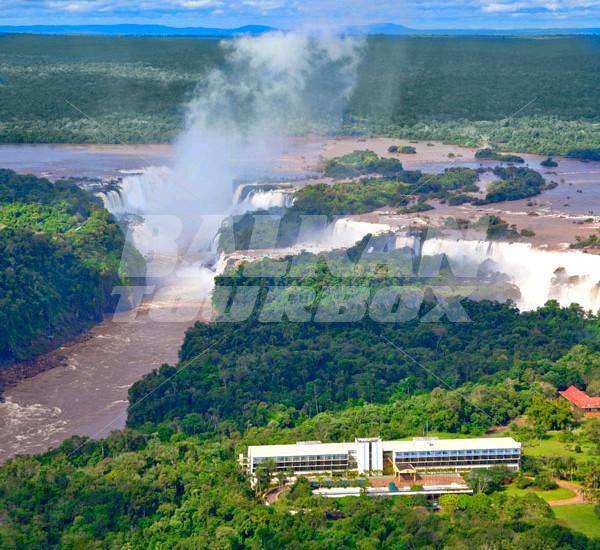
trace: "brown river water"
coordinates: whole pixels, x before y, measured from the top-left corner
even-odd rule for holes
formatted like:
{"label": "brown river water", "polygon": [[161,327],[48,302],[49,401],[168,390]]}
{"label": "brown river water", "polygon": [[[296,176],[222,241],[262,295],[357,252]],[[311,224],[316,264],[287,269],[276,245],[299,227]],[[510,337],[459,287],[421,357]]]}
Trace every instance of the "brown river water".
{"label": "brown river water", "polygon": [[[164,363],[175,361],[186,330],[193,322],[192,316],[185,322],[168,323],[152,320],[144,312],[133,322],[118,322],[108,319],[91,330],[87,336],[52,353],[59,366],[8,387],[0,404],[0,463],[17,454],[43,452],[75,434],[98,438],[123,427],[126,419],[128,387],[145,374]],[[600,163],[587,163],[559,158],[560,167],[546,177],[560,183],[559,187],[536,198],[532,206],[520,201],[501,205],[502,215],[521,226],[535,223],[538,244],[571,239],[574,234],[588,234],[597,231],[598,222],[574,225],[574,219],[594,213],[600,215]],[[168,164],[171,151],[168,146],[17,146],[0,146],[0,167],[57,179],[70,176],[105,177],[122,175],[123,171],[138,170],[148,166]],[[387,156],[387,147],[392,143],[404,145],[405,141],[374,138],[367,141],[354,139],[298,140],[291,142],[274,171],[301,173],[315,168],[322,159],[360,149],[371,149]],[[399,156],[407,168],[438,172],[449,166],[479,167],[481,163],[474,158],[474,150],[438,143],[430,145],[416,144],[418,155]],[[524,155],[529,165],[545,173],[539,166],[542,156]],[[209,319],[210,312],[204,303],[197,303],[198,318]],[[468,215],[470,207],[466,206],[444,214]],[[174,305],[165,302],[152,306],[168,312]],[[535,218],[526,215],[532,211],[536,212]]]}
{"label": "brown river water", "polygon": [[20,382],[5,391],[4,402],[0,404],[0,461],[17,454],[42,452],[73,435],[86,435],[97,439],[125,426],[128,388],[145,374],[163,363],[174,362],[184,334],[190,323],[160,323],[146,318],[124,323],[106,320],[91,330],[87,340],[62,347],[52,354],[60,357],[61,365]]}

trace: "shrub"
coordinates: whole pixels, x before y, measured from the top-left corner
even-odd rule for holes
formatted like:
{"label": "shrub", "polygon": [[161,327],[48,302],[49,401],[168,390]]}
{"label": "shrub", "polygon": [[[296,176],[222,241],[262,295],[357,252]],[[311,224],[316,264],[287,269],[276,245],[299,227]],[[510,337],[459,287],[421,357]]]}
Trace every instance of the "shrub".
{"label": "shrub", "polygon": [[548,168],[552,168],[560,166],[559,165],[552,157],[548,157],[547,159],[541,162],[541,166]]}

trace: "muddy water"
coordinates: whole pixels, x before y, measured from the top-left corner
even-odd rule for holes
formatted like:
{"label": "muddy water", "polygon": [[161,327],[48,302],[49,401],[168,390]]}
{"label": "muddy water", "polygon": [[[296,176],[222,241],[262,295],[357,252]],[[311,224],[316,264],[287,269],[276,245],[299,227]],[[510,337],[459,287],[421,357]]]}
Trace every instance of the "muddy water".
{"label": "muddy water", "polygon": [[12,169],[20,173],[28,173],[53,179],[75,176],[82,177],[117,177],[122,175],[121,170],[138,170],[152,164],[164,164],[168,162],[170,154],[170,147],[166,145],[149,145],[139,146],[119,145],[113,146],[63,145],[0,145],[0,168]]}
{"label": "muddy water", "polygon": [[158,323],[145,316],[133,322],[115,322],[109,319],[92,329],[89,339],[57,350],[54,354],[65,358],[62,365],[20,382],[5,391],[4,402],[0,404],[0,462],[17,454],[42,452],[73,435],[85,435],[98,438],[125,426],[128,387],[148,372],[164,363],[175,362],[185,331],[191,323]]}
{"label": "muddy water", "polygon": [[[8,168],[21,172],[49,177],[53,179],[70,176],[91,177],[121,177],[124,171],[139,170],[151,165],[168,165],[171,159],[172,148],[167,145],[111,145],[107,146],[69,145],[0,145],[0,168]],[[370,149],[381,155],[398,158],[407,168],[432,173],[438,173],[449,167],[458,166],[474,168],[497,166],[497,161],[480,161],[474,157],[476,150],[437,142],[411,142],[386,138],[357,139],[353,138],[327,139],[295,138],[289,141],[289,146],[273,169],[275,173],[299,174],[315,170],[323,159],[341,155],[360,149]],[[539,164],[546,158],[538,155],[521,154],[528,166],[541,172],[547,180],[559,183],[558,187],[535,198],[537,208],[544,208],[559,213],[574,215],[600,215],[600,162],[586,162],[560,157],[554,157],[560,163],[558,168],[546,169]],[[410,144],[418,150],[416,155],[391,155],[386,150],[391,144],[404,145]],[[503,209],[509,212],[523,211],[524,201],[502,204]]]}
{"label": "muddy water", "polygon": [[[0,145],[0,167],[14,170],[20,173],[28,173],[52,179],[74,176],[81,177],[116,177],[123,176],[124,172],[141,170],[149,166],[163,166],[172,164],[173,147],[165,144],[143,145]],[[289,146],[273,169],[274,173],[301,174],[308,170],[308,163],[317,164],[322,145],[320,141],[301,139],[290,140]],[[255,168],[251,161],[246,161],[245,165],[251,175]],[[256,165],[260,165],[260,159],[256,159]]]}

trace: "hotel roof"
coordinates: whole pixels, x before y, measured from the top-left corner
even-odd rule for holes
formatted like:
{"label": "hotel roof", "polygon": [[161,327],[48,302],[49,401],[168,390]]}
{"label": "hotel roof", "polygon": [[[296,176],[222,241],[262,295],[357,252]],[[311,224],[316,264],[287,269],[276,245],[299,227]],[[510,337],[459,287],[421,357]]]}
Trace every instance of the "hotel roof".
{"label": "hotel roof", "polygon": [[583,409],[596,408],[600,408],[600,397],[591,397],[581,390],[580,390],[574,386],[570,386],[567,390],[559,392],[560,394],[572,403],[578,408]]}
{"label": "hotel roof", "polygon": [[255,457],[273,457],[304,456],[332,454],[346,454],[351,450],[356,450],[356,442],[334,443],[322,443],[312,442],[310,443],[301,443],[281,445],[248,446],[248,455]]}
{"label": "hotel roof", "polygon": [[[521,448],[521,444],[512,438],[473,438],[453,439],[420,438],[406,441],[382,441],[382,451],[407,452],[450,450],[508,449]],[[283,445],[248,446],[248,455],[254,457],[269,457],[302,456],[333,454],[345,454],[351,450],[356,450],[357,442],[331,443],[325,443],[311,442]]]}
{"label": "hotel roof", "polygon": [[383,442],[383,449],[391,451],[400,452],[439,451],[465,450],[508,449],[520,448],[522,444],[511,438],[490,438],[448,439],[426,438],[421,438],[408,441],[387,441]]}

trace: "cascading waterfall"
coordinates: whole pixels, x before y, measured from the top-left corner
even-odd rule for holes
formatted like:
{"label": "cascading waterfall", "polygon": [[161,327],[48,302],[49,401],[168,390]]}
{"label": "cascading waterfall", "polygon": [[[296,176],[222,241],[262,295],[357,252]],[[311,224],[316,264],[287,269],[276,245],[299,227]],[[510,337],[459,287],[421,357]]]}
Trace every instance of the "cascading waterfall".
{"label": "cascading waterfall", "polygon": [[[299,129],[339,120],[355,83],[362,52],[363,39],[320,30],[288,32],[274,32],[255,37],[240,37],[223,43],[225,56],[223,64],[203,77],[194,98],[188,105],[185,129],[176,141],[173,158],[169,167],[150,167],[139,173],[126,175],[121,182],[120,193],[107,193],[102,197],[110,211],[120,217],[133,213],[139,217],[129,226],[136,245],[151,256],[181,254],[186,264],[167,277],[190,277],[189,264],[205,269],[217,259],[209,255],[219,226],[223,219],[233,212],[289,206],[292,197],[282,189],[257,188],[246,195],[239,189],[234,193],[232,182],[264,177],[273,171],[274,163],[288,147],[287,137]],[[162,239],[161,215],[164,224],[182,225],[173,248],[174,237]]]}
{"label": "cascading waterfall", "polygon": [[[549,300],[556,300],[563,308],[575,302],[585,309],[595,312],[600,311],[600,256],[574,251],[565,252],[544,250],[527,243],[515,243],[479,240],[456,240],[448,238],[430,238],[424,239],[405,233],[399,233],[394,241],[396,249],[411,248],[415,255],[421,257],[445,255],[455,276],[474,277],[483,272],[495,272],[505,275],[508,281],[519,289],[521,295],[516,305],[523,311],[532,310],[542,306]],[[377,235],[391,231],[389,225],[355,221],[350,219],[340,219],[329,225],[313,243],[297,243],[311,245],[306,248],[325,250],[350,247],[368,234]],[[417,270],[416,275],[424,275]]]}
{"label": "cascading waterfall", "polygon": [[271,208],[286,208],[291,206],[292,202],[292,195],[288,192],[276,190],[267,191],[263,190],[257,190],[250,193],[243,204],[248,210],[267,210]]}
{"label": "cascading waterfall", "polygon": [[[551,299],[555,299],[564,307],[576,302],[585,309],[597,312],[600,308],[600,256],[573,251],[564,252],[543,250],[526,243],[514,243],[478,240],[456,240],[445,238],[430,238],[423,240],[413,235],[401,233],[396,236],[395,248],[411,248],[417,256],[429,256],[446,255],[453,270],[457,266],[468,264],[482,266],[506,275],[512,284],[519,288],[521,296],[516,305],[522,310],[531,310],[541,306]],[[108,210],[120,218],[123,214],[159,213],[162,205],[172,197],[171,180],[171,171],[164,167],[150,167],[142,173],[128,176],[123,179],[120,192],[113,190],[106,192],[102,197]],[[368,234],[377,235],[391,231],[389,225],[342,218],[325,227],[324,231],[311,235],[303,242],[298,242],[297,246],[315,251],[350,247]],[[289,191],[276,189],[265,190],[254,184],[255,189],[237,189],[232,195],[232,208],[238,211],[242,205],[242,212],[288,206],[292,196]],[[142,223],[133,225],[134,244],[143,249],[143,242],[152,239],[152,229]],[[223,270],[227,259],[222,255],[212,260],[217,273]],[[206,287],[206,267],[196,274],[202,281],[202,288]],[[184,275],[189,279],[193,275],[188,268]],[[215,242],[215,235],[209,239],[209,245]]]}
{"label": "cascading waterfall", "polygon": [[306,234],[300,236],[297,246],[302,247],[308,250],[316,251],[320,250],[324,251],[339,248],[347,248],[352,246],[369,234],[375,235],[391,231],[390,225],[382,224],[377,224],[357,221],[345,218],[341,218],[318,231],[311,231]]}
{"label": "cascading waterfall", "polygon": [[395,245],[396,249],[408,248],[412,250],[415,255],[420,255],[421,251],[421,242],[419,238],[415,236],[411,235],[398,235],[395,240]]}
{"label": "cascading waterfall", "polygon": [[564,307],[576,302],[586,310],[597,312],[600,308],[600,298],[598,290],[600,282],[600,256],[573,251],[565,252],[543,250],[526,243],[516,243],[470,240],[453,240],[433,238],[423,241],[422,248],[422,256],[445,254],[453,265],[469,262],[476,262],[480,265],[487,261],[492,261],[497,271],[506,274],[521,293],[521,298],[517,305],[521,310],[531,310],[543,305],[549,300],[554,299]]}
{"label": "cascading waterfall", "polygon": [[152,214],[163,214],[168,212],[168,206],[176,195],[178,190],[169,186],[172,179],[172,171],[167,167],[162,166],[158,167],[151,166],[139,172],[124,176],[117,188],[101,192],[97,195],[102,199],[105,207],[114,215],[119,218],[129,214],[145,215]]}
{"label": "cascading waterfall", "polygon": [[232,202],[236,213],[241,214],[257,210],[268,210],[272,208],[289,208],[293,203],[293,193],[291,189],[279,188],[272,188],[275,184],[266,185],[258,183],[250,183],[248,184],[240,184],[236,189],[233,195]]}
{"label": "cascading waterfall", "polygon": [[110,190],[97,193],[103,202],[105,208],[115,216],[120,216],[126,212],[125,207],[121,193],[119,190]]}

